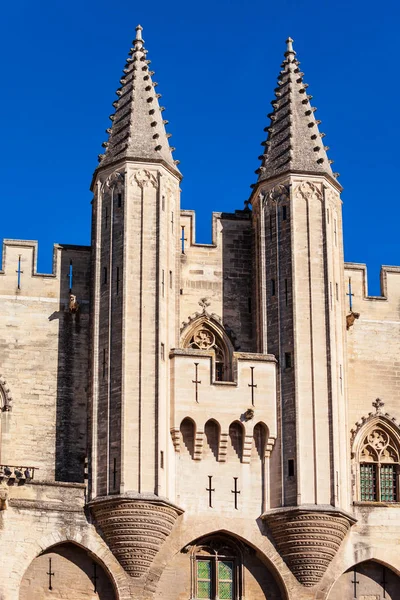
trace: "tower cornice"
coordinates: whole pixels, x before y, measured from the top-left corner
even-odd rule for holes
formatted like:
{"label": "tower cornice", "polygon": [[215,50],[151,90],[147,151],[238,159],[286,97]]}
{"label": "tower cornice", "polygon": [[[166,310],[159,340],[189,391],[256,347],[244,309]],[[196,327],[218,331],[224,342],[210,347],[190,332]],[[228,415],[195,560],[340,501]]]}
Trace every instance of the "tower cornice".
{"label": "tower cornice", "polygon": [[95,171],[92,178],[90,189],[93,192],[96,182],[100,175],[106,171],[117,169],[122,166],[126,164],[136,164],[134,163],[158,166],[162,166],[170,173],[174,176],[180,181],[184,178],[183,177],[179,170],[175,169],[168,163],[162,159],[150,159],[138,157],[129,157],[112,162],[105,165],[100,165]]}
{"label": "tower cornice", "polygon": [[343,188],[335,178],[324,173],[319,173],[303,171],[290,170],[279,174],[274,177],[267,179],[259,181],[252,186],[252,191],[249,198],[249,201],[252,205],[254,199],[257,195],[261,187],[265,187],[266,184],[273,186],[277,183],[281,182],[286,181],[291,177],[300,176],[305,178],[320,179],[325,180],[340,193],[342,192]]}

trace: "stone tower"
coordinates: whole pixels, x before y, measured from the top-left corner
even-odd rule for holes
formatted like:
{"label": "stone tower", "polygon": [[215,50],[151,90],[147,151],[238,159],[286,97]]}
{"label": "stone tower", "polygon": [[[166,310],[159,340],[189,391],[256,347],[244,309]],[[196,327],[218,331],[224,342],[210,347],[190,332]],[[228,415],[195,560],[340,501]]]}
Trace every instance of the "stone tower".
{"label": "stone tower", "polygon": [[[91,495],[93,512],[116,556],[131,575],[139,575],[152,560],[163,535],[168,533],[179,511],[161,499],[167,495],[166,471],[164,467],[169,416],[167,386],[167,349],[175,345],[177,316],[176,254],[177,226],[173,224],[179,221],[179,182],[181,177],[168,140],[159,99],[141,32],[139,25],[117,94],[108,141],[93,179],[92,271],[93,275],[91,427]],[[114,524],[123,517],[126,523],[123,531]]]}
{"label": "stone tower", "polygon": [[[273,454],[274,468],[279,463],[280,481],[275,490],[274,505],[285,507],[267,515],[267,521],[285,558],[299,579],[306,584],[314,583],[336,551],[339,540],[338,531],[346,532],[350,522],[342,510],[349,509],[349,495],[347,457],[349,452],[346,433],[346,390],[344,385],[345,355],[345,300],[341,202],[340,195],[341,189],[332,170],[318,125],[300,66],[289,37],[276,89],[265,148],[252,196],[256,260],[255,289],[257,305],[256,324],[258,351],[275,355],[279,361],[277,392],[279,453]],[[321,543],[313,544],[313,536],[308,534],[310,527],[320,532],[320,539],[326,540],[326,548],[321,552]]]}

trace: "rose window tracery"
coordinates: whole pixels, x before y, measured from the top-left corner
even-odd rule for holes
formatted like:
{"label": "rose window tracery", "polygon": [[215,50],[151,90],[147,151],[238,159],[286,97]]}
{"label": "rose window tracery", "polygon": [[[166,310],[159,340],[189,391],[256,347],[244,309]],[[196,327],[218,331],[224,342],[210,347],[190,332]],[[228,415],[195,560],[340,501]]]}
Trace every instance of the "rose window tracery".
{"label": "rose window tracery", "polygon": [[220,381],[229,380],[230,376],[229,361],[229,353],[225,347],[224,342],[219,338],[218,334],[207,327],[203,325],[195,330],[193,334],[190,338],[187,347],[207,351],[211,350],[215,352],[215,377],[216,381]]}

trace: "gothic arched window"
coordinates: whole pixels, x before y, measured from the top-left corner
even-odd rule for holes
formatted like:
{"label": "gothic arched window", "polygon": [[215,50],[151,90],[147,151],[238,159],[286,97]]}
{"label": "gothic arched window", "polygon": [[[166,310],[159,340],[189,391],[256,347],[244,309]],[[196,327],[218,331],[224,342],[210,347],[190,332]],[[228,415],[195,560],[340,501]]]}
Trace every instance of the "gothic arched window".
{"label": "gothic arched window", "polygon": [[221,326],[219,326],[211,320],[202,318],[200,322],[187,334],[183,343],[184,347],[200,350],[211,351],[215,351],[215,381],[230,381],[232,378],[232,370],[231,366],[233,349],[225,332]]}
{"label": "gothic arched window", "polygon": [[373,427],[369,427],[368,431],[362,437],[358,452],[359,474],[359,498],[362,501],[379,502],[397,502],[399,499],[398,480],[399,474],[400,454],[398,441],[388,427],[383,423],[378,422]]}
{"label": "gothic arched window", "polygon": [[239,600],[242,596],[242,561],[240,549],[232,541],[221,538],[212,538],[200,543],[193,547],[191,552],[193,562],[192,597],[198,600],[202,599],[211,600]]}

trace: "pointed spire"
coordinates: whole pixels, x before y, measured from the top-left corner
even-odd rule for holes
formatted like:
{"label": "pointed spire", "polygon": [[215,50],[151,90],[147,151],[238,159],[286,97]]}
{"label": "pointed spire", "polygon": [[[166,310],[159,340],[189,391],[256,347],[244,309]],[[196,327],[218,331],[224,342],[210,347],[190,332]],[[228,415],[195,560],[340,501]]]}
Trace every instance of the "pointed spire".
{"label": "pointed spire", "polygon": [[326,152],[328,148],[321,142],[324,135],[319,132],[318,125],[320,121],[315,119],[314,114],[317,109],[312,107],[310,103],[312,96],[307,94],[308,85],[303,82],[304,73],[300,71],[299,62],[296,58],[296,53],[293,48],[293,40],[289,37],[286,42],[286,52],[278,80],[278,86],[275,90],[276,99],[272,102],[273,110],[269,117],[272,123],[264,130],[268,132],[267,140],[261,144],[266,147],[264,153],[260,158],[263,165],[255,172],[259,174],[258,181],[262,181],[288,171],[323,174],[334,176]]}
{"label": "pointed spire", "polygon": [[159,106],[159,99],[162,95],[155,92],[155,88],[158,84],[152,81],[152,76],[155,72],[148,69],[151,61],[147,59],[147,52],[142,35],[143,28],[139,24],[136,28],[136,35],[120,81],[121,86],[116,93],[118,98],[113,104],[116,112],[109,117],[113,125],[106,131],[109,135],[107,142],[103,143],[106,152],[99,156],[100,167],[106,166],[122,159],[133,159],[164,162],[180,175],[177,165],[178,161],[174,161],[172,154],[174,149],[170,146],[168,139],[170,135],[165,132],[165,122],[162,113],[165,109]]}

